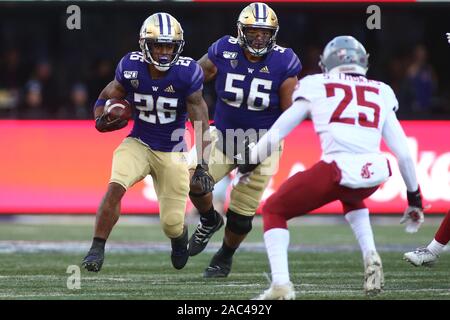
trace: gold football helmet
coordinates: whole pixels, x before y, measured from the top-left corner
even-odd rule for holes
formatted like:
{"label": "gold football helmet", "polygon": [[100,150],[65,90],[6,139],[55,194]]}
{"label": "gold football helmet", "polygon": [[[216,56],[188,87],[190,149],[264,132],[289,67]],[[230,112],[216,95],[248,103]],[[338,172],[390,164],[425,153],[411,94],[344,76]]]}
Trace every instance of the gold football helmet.
{"label": "gold football helmet", "polygon": [[[250,4],[241,11],[237,23],[239,44],[253,55],[258,56],[262,56],[271,50],[276,45],[276,39],[279,28],[278,20],[274,11],[267,5],[263,3],[256,2]],[[252,37],[246,32],[246,28],[268,29],[270,32],[266,39],[258,40],[254,37]],[[263,41],[257,44],[257,43],[254,41]]]}
{"label": "gold football helmet", "polygon": [[[166,71],[176,63],[183,49],[185,42],[183,36],[183,30],[180,24],[172,15],[163,12],[159,12],[148,17],[144,22],[140,30],[139,44],[146,62],[154,65],[159,71]],[[170,58],[164,55],[162,57],[156,58],[152,56],[152,46],[155,44],[173,44],[175,48]]]}

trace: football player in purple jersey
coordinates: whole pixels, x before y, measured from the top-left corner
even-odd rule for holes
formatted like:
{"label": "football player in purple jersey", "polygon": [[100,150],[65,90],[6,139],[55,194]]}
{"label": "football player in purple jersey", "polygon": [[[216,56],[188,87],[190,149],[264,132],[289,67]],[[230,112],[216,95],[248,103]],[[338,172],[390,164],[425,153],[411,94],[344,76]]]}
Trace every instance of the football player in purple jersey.
{"label": "football player in purple jersey", "polygon": [[[106,194],[102,200],[97,213],[93,243],[82,264],[87,270],[97,272],[101,269],[104,259],[105,242],[119,217],[121,200],[127,189],[143,179],[148,175],[152,175],[159,203],[161,225],[166,236],[170,238],[172,247],[171,258],[173,266],[177,269],[183,268],[188,261],[188,232],[184,220],[185,209],[189,188],[189,174],[184,145],[184,133],[187,114],[192,122],[201,122],[199,135],[209,132],[207,105],[203,99],[202,90],[204,77],[202,69],[193,59],[180,56],[184,45],[183,31],[179,22],[169,14],[160,12],[149,16],[141,26],[139,44],[142,51],[128,53],[120,60],[115,73],[115,79],[108,84],[100,94],[94,109],[97,131],[106,132],[120,129],[127,125],[128,120],[109,120],[103,108],[109,98],[125,99],[134,106],[134,125],[130,133],[114,152],[111,177]],[[205,140],[199,144],[198,163],[193,177],[194,183],[205,192],[210,192],[213,188],[213,182],[208,172],[207,162],[203,160],[203,149],[207,149],[209,142]]]}
{"label": "football player in purple jersey", "polygon": [[[216,182],[220,180],[242,162],[242,148],[245,138],[258,139],[291,104],[292,96],[301,67],[300,60],[292,49],[278,46],[276,42],[279,26],[276,14],[269,6],[263,3],[253,3],[242,9],[237,22],[237,37],[224,36],[210,46],[208,52],[198,61],[205,74],[205,82],[215,79],[215,87],[217,94],[214,120],[216,129],[212,134],[213,139],[209,164],[209,172]],[[239,175],[231,191],[229,208],[226,213],[227,220],[222,246],[212,259],[204,274],[205,278],[227,277],[231,269],[233,255],[252,228],[252,220],[264,191],[276,169],[282,148],[280,143],[278,150],[246,176]],[[200,221],[189,242],[189,252],[192,257],[201,252],[206,246],[212,235],[224,225],[223,217],[213,208],[212,192],[202,192],[202,186],[191,182],[190,199],[200,212]]]}

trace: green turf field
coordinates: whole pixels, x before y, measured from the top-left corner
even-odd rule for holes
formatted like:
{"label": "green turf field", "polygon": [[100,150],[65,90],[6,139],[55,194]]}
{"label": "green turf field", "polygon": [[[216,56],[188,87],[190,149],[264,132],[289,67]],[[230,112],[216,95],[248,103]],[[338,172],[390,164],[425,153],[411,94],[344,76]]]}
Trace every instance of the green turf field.
{"label": "green turf field", "polygon": [[[110,238],[111,251],[107,252],[103,269],[98,275],[81,270],[81,290],[68,290],[66,284],[69,274],[65,273],[68,266],[79,264],[91,239],[92,224],[42,224],[0,223],[0,295],[0,299],[204,299],[232,300],[252,298],[267,288],[268,284],[264,273],[269,271],[267,259],[263,250],[261,224],[257,223],[244,248],[236,253],[232,272],[228,278],[219,280],[202,279],[202,273],[221,240],[221,234],[213,236],[210,249],[191,259],[183,270],[177,271],[171,267],[168,244],[157,224],[123,224],[119,223]],[[298,299],[367,299],[362,292],[363,271],[362,260],[350,228],[345,224],[304,225],[300,223],[291,225],[291,237],[290,268],[292,280],[295,284]],[[415,235],[406,234],[400,225],[373,225],[377,245],[383,260],[386,282],[385,291],[373,299],[450,299],[450,252],[444,252],[438,264],[432,268],[416,268],[402,261],[402,252],[426,244],[432,239],[437,226],[437,223],[426,225]],[[60,246],[52,249],[45,248],[49,242]],[[127,251],[136,244],[141,252]],[[22,250],[22,245],[30,245],[34,250]],[[118,244],[130,245],[116,251]],[[194,229],[195,225],[190,225],[190,232]],[[161,245],[155,250],[151,249],[156,245]]]}

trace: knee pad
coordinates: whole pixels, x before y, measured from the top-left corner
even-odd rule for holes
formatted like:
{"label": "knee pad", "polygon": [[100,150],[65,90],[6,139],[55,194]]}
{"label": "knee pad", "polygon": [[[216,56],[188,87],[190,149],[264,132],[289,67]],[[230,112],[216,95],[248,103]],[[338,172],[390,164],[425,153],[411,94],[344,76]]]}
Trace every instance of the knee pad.
{"label": "knee pad", "polygon": [[161,223],[163,231],[167,237],[171,238],[175,238],[179,236],[183,231],[184,227],[184,221],[183,216],[180,216],[182,217],[175,215],[161,219]]}
{"label": "knee pad", "polygon": [[228,210],[226,216],[227,216],[227,220],[226,227],[235,234],[242,235],[248,234],[251,230],[252,228],[252,224],[253,216],[245,216],[237,213],[229,209]]}

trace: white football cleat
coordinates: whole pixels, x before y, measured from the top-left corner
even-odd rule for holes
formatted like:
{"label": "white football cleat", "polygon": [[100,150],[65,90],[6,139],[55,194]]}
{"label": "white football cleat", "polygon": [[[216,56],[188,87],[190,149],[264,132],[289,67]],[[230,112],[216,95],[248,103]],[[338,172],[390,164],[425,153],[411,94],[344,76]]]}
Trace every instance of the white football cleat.
{"label": "white football cleat", "polygon": [[293,284],[290,282],[284,285],[276,285],[272,284],[269,289],[265,290],[262,294],[252,300],[295,300],[296,296]]}
{"label": "white football cleat", "polygon": [[405,253],[404,256],[404,260],[408,261],[409,262],[415,266],[432,266],[438,260],[439,256],[434,254],[429,250],[426,248],[418,248],[417,250],[410,252]]}
{"label": "white football cleat", "polygon": [[380,293],[384,286],[384,276],[382,264],[380,257],[376,251],[370,251],[365,258],[364,261],[365,270],[364,275],[364,290],[366,294],[371,295]]}

